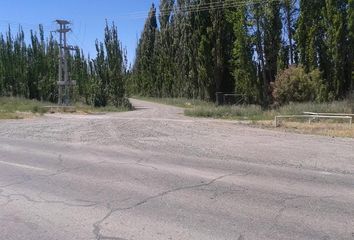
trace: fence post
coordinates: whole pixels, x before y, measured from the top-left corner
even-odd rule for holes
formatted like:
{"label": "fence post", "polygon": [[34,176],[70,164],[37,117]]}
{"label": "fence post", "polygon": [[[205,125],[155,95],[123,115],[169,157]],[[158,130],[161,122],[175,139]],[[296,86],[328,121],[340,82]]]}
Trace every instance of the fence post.
{"label": "fence post", "polygon": [[224,93],[222,92],[216,92],[216,105],[219,106],[223,105],[224,103]]}

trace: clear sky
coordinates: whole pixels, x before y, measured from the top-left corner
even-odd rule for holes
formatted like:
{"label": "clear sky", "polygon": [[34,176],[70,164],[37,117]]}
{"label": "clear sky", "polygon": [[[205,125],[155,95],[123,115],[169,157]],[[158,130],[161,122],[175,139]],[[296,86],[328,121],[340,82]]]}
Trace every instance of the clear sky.
{"label": "clear sky", "polygon": [[1,0],[0,13],[0,31],[4,32],[10,23],[14,33],[17,29],[18,23],[22,25],[27,36],[29,35],[29,30],[37,28],[38,24],[43,24],[46,32],[56,29],[56,25],[53,21],[56,19],[65,19],[69,20],[74,24],[72,25],[73,33],[69,33],[69,42],[73,45],[79,45],[86,53],[90,53],[93,58],[96,54],[94,44],[96,39],[103,40],[103,31],[105,23],[105,18],[109,21],[114,21],[118,27],[119,35],[121,41],[128,51],[128,56],[130,63],[134,59],[136,43],[139,36],[142,30],[147,13],[153,2],[157,4],[160,0]]}

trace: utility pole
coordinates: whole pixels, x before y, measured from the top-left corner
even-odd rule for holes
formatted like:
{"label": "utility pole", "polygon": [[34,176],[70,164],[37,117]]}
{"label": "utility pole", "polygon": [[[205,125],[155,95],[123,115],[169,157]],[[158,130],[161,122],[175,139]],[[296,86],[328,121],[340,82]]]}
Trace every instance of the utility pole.
{"label": "utility pole", "polygon": [[72,87],[77,83],[69,78],[68,65],[68,59],[67,59],[70,50],[75,50],[74,46],[69,46],[67,43],[67,33],[72,30],[67,26],[71,23],[66,20],[56,20],[59,26],[59,30],[55,30],[60,34],[59,41],[60,39],[59,48],[59,71],[58,78],[59,76],[58,83],[58,105],[66,105],[66,106],[70,105],[70,96],[72,92]]}

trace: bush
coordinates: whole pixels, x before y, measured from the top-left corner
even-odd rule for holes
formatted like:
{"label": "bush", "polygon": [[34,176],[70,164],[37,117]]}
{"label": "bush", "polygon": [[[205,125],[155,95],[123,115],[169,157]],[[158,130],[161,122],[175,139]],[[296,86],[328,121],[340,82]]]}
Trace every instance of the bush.
{"label": "bush", "polygon": [[321,74],[319,70],[313,70],[312,72],[306,73],[304,69],[300,66],[292,66],[279,73],[276,79],[273,90],[273,97],[276,105],[281,105],[286,104],[290,102],[304,102],[317,100],[322,102],[327,97],[323,97],[326,93],[324,85],[322,83]]}

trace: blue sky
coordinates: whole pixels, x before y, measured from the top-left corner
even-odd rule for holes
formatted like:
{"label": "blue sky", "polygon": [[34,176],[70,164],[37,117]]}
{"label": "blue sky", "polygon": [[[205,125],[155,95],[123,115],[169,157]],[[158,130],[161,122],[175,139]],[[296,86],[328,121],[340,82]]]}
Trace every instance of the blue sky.
{"label": "blue sky", "polygon": [[130,63],[134,58],[137,39],[142,31],[146,15],[153,2],[158,3],[158,0],[55,0],[1,0],[0,15],[0,32],[6,31],[8,24],[11,24],[13,31],[17,30],[18,23],[22,25],[26,34],[29,35],[29,30],[37,27],[40,23],[44,25],[46,32],[56,29],[56,25],[53,21],[56,19],[66,19],[72,21],[72,25],[73,33],[69,33],[69,42],[73,45],[78,45],[83,48],[85,52],[90,53],[93,58],[95,54],[94,44],[96,39],[102,40],[105,20],[114,21],[118,27],[119,35],[121,41],[127,48]]}

